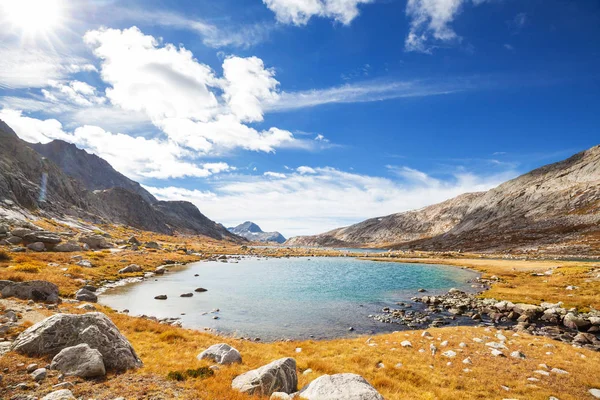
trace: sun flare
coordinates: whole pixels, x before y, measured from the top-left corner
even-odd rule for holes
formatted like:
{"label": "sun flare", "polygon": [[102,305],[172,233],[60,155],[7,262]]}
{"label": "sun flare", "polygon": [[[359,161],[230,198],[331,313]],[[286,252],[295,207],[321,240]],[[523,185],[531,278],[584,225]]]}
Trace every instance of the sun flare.
{"label": "sun flare", "polygon": [[39,34],[49,34],[61,26],[65,17],[64,0],[3,0],[0,4],[0,19],[5,26],[9,26],[27,36],[35,36]]}

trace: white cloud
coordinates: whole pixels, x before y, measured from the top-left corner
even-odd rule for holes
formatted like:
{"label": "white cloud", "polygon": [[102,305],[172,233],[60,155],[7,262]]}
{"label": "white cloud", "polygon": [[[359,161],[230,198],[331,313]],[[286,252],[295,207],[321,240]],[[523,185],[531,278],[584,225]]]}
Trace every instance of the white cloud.
{"label": "white cloud", "polygon": [[270,33],[275,28],[274,24],[267,24],[261,23],[249,25],[235,25],[227,27],[217,26],[211,23],[201,19],[187,16],[172,12],[159,10],[148,10],[129,8],[112,9],[110,15],[112,21],[116,18],[125,21],[132,21],[136,23],[144,23],[191,31],[196,33],[202,37],[203,43],[207,46],[215,48],[228,47],[236,47],[247,48],[260,43],[268,39]]}
{"label": "white cloud", "polygon": [[279,83],[274,77],[274,71],[271,69],[266,69],[262,60],[256,57],[241,58],[239,57],[227,57],[223,64],[223,75],[225,80],[224,87],[224,97],[234,115],[241,121],[249,122],[262,121],[264,104],[268,102],[276,102],[279,98],[277,88]]}
{"label": "white cloud", "polygon": [[373,0],[263,0],[263,2],[268,8],[274,12],[278,21],[285,24],[304,25],[314,16],[326,18],[330,18],[345,25],[349,24],[360,14],[359,5],[373,2]]}
{"label": "white cloud", "polygon": [[193,118],[199,120],[208,120],[216,111],[218,104],[216,96],[207,88],[218,84],[211,68],[198,62],[191,52],[182,47],[178,48],[171,44],[160,47],[158,42],[154,37],[143,34],[136,26],[125,30],[105,29],[86,32],[83,40],[93,48],[94,54],[102,60],[101,71],[101,78],[112,87],[106,88],[106,95],[113,104],[129,110],[146,112],[153,121],[164,118]]}
{"label": "white cloud", "polygon": [[54,119],[41,120],[24,116],[21,111],[4,108],[0,110],[0,119],[7,123],[18,135],[22,139],[31,143],[47,143],[55,139],[60,139],[65,140],[69,139],[69,135],[64,132],[62,125],[58,120]]}
{"label": "white cloud", "polygon": [[276,178],[282,178],[280,179],[286,178],[286,175],[282,173],[272,172],[273,171],[268,171],[263,174],[263,175],[267,177]]}
{"label": "white cloud", "polygon": [[314,174],[316,173],[315,169],[312,168],[307,166],[301,166],[296,169],[298,173],[303,174]]}
{"label": "white cloud", "polygon": [[0,45],[0,87],[17,88],[34,88],[47,86],[50,80],[60,80],[66,78],[69,74],[84,71],[94,71],[95,67],[82,57],[67,56],[51,51],[27,47],[22,47],[17,45],[5,46]]}
{"label": "white cloud", "polygon": [[400,81],[391,82],[383,81],[368,81],[328,88],[294,92],[282,92],[278,100],[265,104],[265,109],[272,112],[292,110],[294,109],[312,107],[325,104],[346,103],[354,103],[380,101],[398,98],[431,96],[447,94],[472,88],[472,83],[459,80],[453,82]]}
{"label": "white cloud", "polygon": [[406,13],[410,20],[410,29],[405,41],[405,50],[426,53],[430,54],[441,43],[445,44],[460,41],[461,37],[457,35],[450,25],[461,11],[466,4],[471,2],[475,5],[479,5],[490,0],[408,0],[406,8]]}
{"label": "white cloud", "polygon": [[211,191],[190,191],[177,187],[148,188],[156,197],[168,200],[189,200],[196,204],[202,212],[227,225],[246,219],[258,220],[288,236],[320,233],[330,229],[355,223],[365,219],[418,208],[439,202],[463,193],[486,190],[516,175],[512,169],[494,176],[479,176],[463,172],[446,181],[430,177],[416,181],[391,179],[345,172],[332,168],[318,168],[306,167],[315,172],[308,174],[300,171],[275,179],[266,179],[262,176],[252,176],[236,175],[214,182]]}
{"label": "white cloud", "polygon": [[261,59],[254,57],[243,58],[231,56],[223,61],[223,77],[217,77],[210,67],[197,61],[191,52],[182,47],[178,48],[170,44],[161,45],[154,37],[143,34],[136,26],[126,30],[102,29],[86,33],[85,40],[92,48],[95,55],[101,58],[101,78],[111,86],[106,89],[106,96],[114,106],[127,110],[146,113],[153,124],[164,132],[173,141],[182,147],[203,153],[219,154],[223,151],[239,148],[255,151],[272,152],[281,147],[310,148],[301,140],[297,140],[290,131],[274,127],[259,131],[245,123],[262,121],[265,105],[277,101],[279,95],[277,89],[279,83],[274,77],[274,71],[265,67]]}
{"label": "white cloud", "polygon": [[106,100],[105,98],[100,95],[95,88],[84,82],[78,81],[77,80],[64,83],[52,80],[48,82],[50,88],[46,89],[42,89],[42,93],[47,100],[56,103],[70,103],[78,106],[87,107],[103,104]]}
{"label": "white cloud", "polygon": [[71,133],[64,131],[61,123],[55,119],[40,120],[22,115],[22,112],[8,109],[0,109],[0,119],[6,122],[17,134],[21,139],[34,143],[47,143],[53,140],[58,139],[73,143],[80,147],[105,159],[117,170],[131,178],[138,179],[152,178],[163,179],[189,177],[206,177],[218,173],[235,169],[224,162],[200,164],[194,161],[195,155],[188,150],[182,148],[170,140],[158,139],[149,139],[141,136],[135,137],[125,134],[108,132],[99,127],[86,125],[76,129]]}

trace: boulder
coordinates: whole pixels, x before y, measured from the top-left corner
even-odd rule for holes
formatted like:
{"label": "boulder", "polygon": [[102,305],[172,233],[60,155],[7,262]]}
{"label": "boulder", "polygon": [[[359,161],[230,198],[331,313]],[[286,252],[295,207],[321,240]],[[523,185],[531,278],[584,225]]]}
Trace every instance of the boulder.
{"label": "boulder", "polygon": [[292,393],[296,391],[298,382],[296,368],[296,361],[292,358],[282,358],[257,369],[249,371],[236,377],[232,383],[232,388],[247,394],[254,395],[269,396],[276,392]]}
{"label": "boulder", "polygon": [[33,251],[40,252],[45,251],[46,247],[44,243],[42,242],[33,242],[35,243],[31,243],[26,246],[28,249]]}
{"label": "boulder", "polygon": [[38,368],[31,373],[31,377],[37,382],[44,380],[47,376],[47,372],[46,368]]}
{"label": "boulder", "polygon": [[7,225],[1,224],[0,225],[0,234],[5,234],[9,233],[9,227]]}
{"label": "boulder", "polygon": [[5,242],[10,245],[16,245],[22,243],[23,239],[17,236],[12,236],[6,239],[5,238]]}
{"label": "boulder", "polygon": [[78,290],[75,295],[76,300],[82,301],[93,302],[95,303],[98,300],[96,294],[91,291],[84,288],[83,288],[79,290]]}
{"label": "boulder", "polygon": [[13,229],[11,232],[12,235],[17,237],[24,238],[25,236],[34,232],[33,230],[25,228],[15,228],[17,229]]}
{"label": "boulder", "polygon": [[130,266],[125,267],[118,271],[119,274],[124,273],[141,272],[142,270],[142,269],[139,265],[133,264],[128,265]]}
{"label": "boulder", "polygon": [[65,348],[58,353],[51,361],[50,368],[58,371],[67,376],[76,376],[84,378],[89,378],[103,376],[106,374],[105,366],[103,360],[102,354],[96,349],[92,349],[86,342],[75,346]]}
{"label": "boulder", "polygon": [[62,389],[50,393],[43,397],[42,400],[76,400],[71,391],[67,389]]}
{"label": "boulder", "polygon": [[107,242],[105,237],[97,234],[92,235],[87,235],[80,238],[79,242],[86,244],[92,249],[103,249],[110,248],[113,246]]}
{"label": "boulder", "polygon": [[29,355],[55,355],[65,348],[83,343],[87,343],[91,348],[96,349],[102,354],[106,368],[120,371],[132,368],[140,367],[142,363],[132,346],[107,316],[98,312],[82,314],[56,314],[32,326],[19,335],[12,345],[12,350]]}
{"label": "boulder", "polygon": [[51,232],[41,231],[39,232],[33,232],[25,235],[21,238],[26,242],[30,243],[41,242],[47,244],[59,244],[62,240],[59,236]]}
{"label": "boulder", "polygon": [[197,356],[198,360],[209,359],[219,364],[227,365],[234,363],[241,363],[242,359],[241,355],[238,350],[225,343],[214,345],[205,350]]}
{"label": "boulder", "polygon": [[57,303],[60,301],[58,293],[59,293],[58,287],[54,284],[50,282],[38,280],[33,281],[19,282],[5,281],[0,285],[2,297],[15,297],[26,300],[31,300],[52,303]]}
{"label": "boulder", "polygon": [[83,260],[83,259],[76,262],[76,265],[85,268],[93,268],[93,264],[88,260]]}
{"label": "boulder", "polygon": [[160,247],[158,243],[153,241],[145,243],[145,247],[151,249],[159,249]]}
{"label": "boulder", "polygon": [[137,245],[137,246],[141,245],[141,242],[134,236],[133,236],[128,239],[128,243],[132,244],[133,245]]}
{"label": "boulder", "polygon": [[78,245],[78,244],[71,241],[70,241],[66,243],[61,243],[57,245],[53,248],[54,251],[59,252],[74,252],[83,251],[82,247]]}
{"label": "boulder", "polygon": [[281,392],[275,392],[270,396],[269,400],[292,400],[292,398],[289,394]]}
{"label": "boulder", "polygon": [[563,325],[571,329],[582,331],[587,330],[591,326],[590,322],[579,316],[577,316],[572,313],[565,314],[563,321]]}
{"label": "boulder", "polygon": [[525,315],[530,318],[534,318],[535,317],[543,312],[543,309],[540,307],[535,305],[522,303],[514,304],[513,311],[521,315]]}
{"label": "boulder", "polygon": [[361,376],[349,373],[342,373],[344,374],[324,375],[316,379],[306,386],[298,393],[299,397],[309,400],[384,400],[383,396]]}
{"label": "boulder", "polygon": [[154,272],[154,273],[158,275],[162,275],[166,272],[168,271],[166,265],[162,265],[162,266],[157,267]]}

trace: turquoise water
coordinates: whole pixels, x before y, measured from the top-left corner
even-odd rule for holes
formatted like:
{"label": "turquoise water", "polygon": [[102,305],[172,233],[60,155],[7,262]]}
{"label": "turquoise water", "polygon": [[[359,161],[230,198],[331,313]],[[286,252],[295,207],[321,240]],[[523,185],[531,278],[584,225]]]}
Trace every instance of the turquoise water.
{"label": "turquoise water", "polygon": [[[398,325],[381,323],[368,318],[369,314],[379,313],[384,306],[395,306],[396,302],[407,301],[417,294],[417,289],[424,288],[431,294],[444,292],[453,287],[467,291],[472,290],[468,282],[479,275],[475,272],[458,268],[433,265],[367,261],[344,257],[332,258],[274,258],[268,259],[246,258],[237,262],[198,262],[142,282],[111,289],[101,295],[99,301],[117,310],[129,309],[131,315],[149,315],[159,317],[181,317],[185,327],[202,329],[206,327],[237,336],[256,337],[266,340],[285,338],[327,338],[402,329]],[[194,294],[192,298],[180,298],[181,293],[193,292],[198,287],[207,288],[207,292]],[[154,296],[165,293],[169,298],[164,301],[154,300]],[[354,332],[347,331],[352,325]]]}

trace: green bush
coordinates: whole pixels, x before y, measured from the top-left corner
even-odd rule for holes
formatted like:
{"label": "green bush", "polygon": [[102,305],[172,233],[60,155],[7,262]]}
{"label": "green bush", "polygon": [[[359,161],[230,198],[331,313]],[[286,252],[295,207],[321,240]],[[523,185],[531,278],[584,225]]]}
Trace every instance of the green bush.
{"label": "green bush", "polygon": [[207,367],[202,367],[195,369],[189,369],[184,372],[178,371],[172,371],[167,374],[167,379],[179,381],[183,381],[188,378],[198,378],[202,379],[210,377],[214,375],[214,371]]}
{"label": "green bush", "polygon": [[178,371],[170,371],[167,375],[167,379],[179,381],[184,381],[186,378],[182,372]]}

